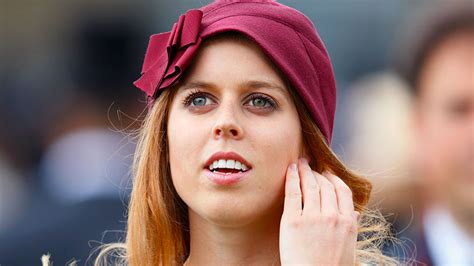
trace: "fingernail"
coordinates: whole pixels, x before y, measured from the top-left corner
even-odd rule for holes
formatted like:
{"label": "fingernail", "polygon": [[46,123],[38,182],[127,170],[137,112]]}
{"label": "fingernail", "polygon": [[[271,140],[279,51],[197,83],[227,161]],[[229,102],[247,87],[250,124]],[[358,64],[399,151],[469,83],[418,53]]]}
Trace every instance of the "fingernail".
{"label": "fingernail", "polygon": [[301,157],[303,158],[300,158],[300,162],[304,164],[307,164],[308,162],[308,161],[305,157]]}
{"label": "fingernail", "polygon": [[290,166],[290,170],[295,171],[296,171],[297,167],[298,166],[294,163],[291,163]]}

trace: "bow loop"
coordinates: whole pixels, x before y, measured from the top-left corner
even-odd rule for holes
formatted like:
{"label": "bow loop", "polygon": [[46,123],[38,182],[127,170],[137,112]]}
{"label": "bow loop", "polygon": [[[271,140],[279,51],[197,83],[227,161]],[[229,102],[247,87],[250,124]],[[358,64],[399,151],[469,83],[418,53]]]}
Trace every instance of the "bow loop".
{"label": "bow loop", "polygon": [[200,27],[203,13],[199,10],[190,10],[185,14],[180,16],[178,22],[174,23],[172,30],[165,33],[152,35],[150,38],[141,72],[142,76],[138,80],[134,82],[134,85],[146,93],[150,97],[155,97],[156,92],[173,84],[180,76],[189,64],[193,56],[196,52],[201,42],[200,34]]}

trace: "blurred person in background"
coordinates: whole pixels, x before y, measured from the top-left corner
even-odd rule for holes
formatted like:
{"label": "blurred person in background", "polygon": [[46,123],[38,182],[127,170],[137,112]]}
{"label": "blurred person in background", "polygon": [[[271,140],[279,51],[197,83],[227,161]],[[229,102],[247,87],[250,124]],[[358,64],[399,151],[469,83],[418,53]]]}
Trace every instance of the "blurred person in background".
{"label": "blurred person in background", "polygon": [[472,1],[450,1],[438,6],[424,16],[418,16],[419,22],[410,25],[410,29],[416,29],[403,40],[409,43],[401,48],[402,57],[398,65],[400,72],[408,81],[412,89],[414,100],[413,118],[415,175],[419,178],[418,194],[420,198],[420,204],[415,211],[414,222],[403,234],[415,242],[417,260],[428,265],[474,265],[474,15]]}
{"label": "blurred person in background", "polygon": [[138,110],[138,99],[125,93],[129,91],[129,83],[135,76],[131,70],[137,65],[135,50],[139,37],[135,28],[128,20],[109,22],[103,22],[97,18],[80,23],[75,38],[73,73],[75,73],[74,83],[76,87],[73,101],[49,121],[47,139],[48,147],[44,153],[40,162],[39,170],[42,180],[43,189],[56,201],[63,203],[79,202],[97,195],[105,195],[114,194],[126,184],[128,172],[134,147],[122,130],[126,129],[131,131],[134,125],[129,125],[126,116],[130,116]]}
{"label": "blurred person in background", "polygon": [[411,160],[412,155],[413,137],[410,129],[411,99],[407,84],[397,74],[390,70],[386,70],[364,76],[350,85],[346,96],[341,105],[345,108],[343,113],[345,122],[344,129],[348,136],[343,144],[344,149],[342,154],[346,163],[363,174],[369,177],[374,186],[372,195],[369,204],[380,209],[392,222],[396,222],[401,225],[407,225],[412,216],[410,206],[415,199],[416,180],[411,174],[412,165]]}
{"label": "blurred person in background", "polygon": [[122,112],[133,117],[137,111],[139,102],[130,92],[129,85],[136,77],[134,71],[140,62],[140,56],[135,54],[138,48],[134,46],[140,38],[133,26],[126,20],[105,23],[101,21],[89,18],[87,22],[79,22],[77,31],[73,33],[76,45],[71,56],[75,75],[73,100],[56,105],[56,115],[46,122],[43,128],[46,146],[39,163],[38,180],[31,206],[25,217],[0,236],[0,265],[37,265],[42,254],[50,253],[55,263],[63,264],[73,259],[85,264],[92,248],[106,242],[121,240],[125,236],[121,233],[125,227],[125,214],[132,156],[134,148],[133,140],[124,134],[134,129],[124,116],[118,116],[112,111]]}

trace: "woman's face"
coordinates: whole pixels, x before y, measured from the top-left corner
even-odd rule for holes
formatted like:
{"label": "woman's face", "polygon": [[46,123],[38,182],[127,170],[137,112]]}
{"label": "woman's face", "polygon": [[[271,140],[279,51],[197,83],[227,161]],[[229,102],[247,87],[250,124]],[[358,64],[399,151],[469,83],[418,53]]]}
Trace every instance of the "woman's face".
{"label": "woman's face", "polygon": [[[282,80],[264,55],[255,44],[231,39],[218,39],[203,45],[186,78],[178,89],[171,106],[167,128],[172,181],[179,195],[189,208],[190,216],[199,217],[218,225],[229,226],[245,225],[276,214],[282,210],[284,195],[284,183],[287,166],[301,155],[302,147],[301,127],[296,109]],[[208,178],[207,161],[215,153],[221,151],[227,152],[232,151],[241,155],[251,166],[244,178],[235,183],[223,185],[215,183]]]}

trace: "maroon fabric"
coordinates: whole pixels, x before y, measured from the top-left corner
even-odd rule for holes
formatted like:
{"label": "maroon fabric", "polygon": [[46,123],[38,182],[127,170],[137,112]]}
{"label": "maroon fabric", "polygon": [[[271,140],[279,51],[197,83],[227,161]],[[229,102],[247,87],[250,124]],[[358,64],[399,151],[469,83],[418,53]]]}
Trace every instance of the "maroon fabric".
{"label": "maroon fabric", "polygon": [[149,101],[149,108],[162,90],[175,83],[189,64],[203,40],[216,34],[228,31],[237,31],[245,35],[259,45],[262,50],[287,77],[308,108],[316,123],[330,144],[332,135],[336,102],[336,85],[329,55],[312,22],[299,11],[271,0],[252,0],[226,1],[220,0],[196,10],[190,10],[179,18],[178,22],[174,24],[171,32],[152,35],[146,52],[141,77],[133,84],[147,94]]}

